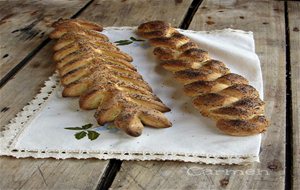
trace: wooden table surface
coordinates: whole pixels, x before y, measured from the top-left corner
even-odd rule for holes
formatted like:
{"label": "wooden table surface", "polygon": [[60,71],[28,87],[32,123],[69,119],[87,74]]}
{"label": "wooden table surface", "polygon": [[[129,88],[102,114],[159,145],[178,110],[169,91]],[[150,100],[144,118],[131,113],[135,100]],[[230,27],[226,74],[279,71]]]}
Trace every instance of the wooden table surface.
{"label": "wooden table surface", "polygon": [[300,189],[300,131],[299,127],[300,119],[299,109],[300,105],[300,2],[292,1],[254,0],[205,0],[201,1],[183,0],[60,0],[17,0],[5,1],[1,0],[0,5],[0,99],[0,129],[5,125],[36,95],[46,79],[54,73],[54,66],[51,60],[51,47],[53,42],[48,38],[51,23],[60,18],[82,18],[99,23],[105,26],[136,26],[143,22],[158,19],[169,22],[173,25],[184,29],[199,30],[210,30],[228,28],[240,29],[254,32],[256,51],[261,61],[263,74],[267,115],[271,122],[268,131],[264,134],[260,156],[261,162],[246,166],[235,166],[209,165],[168,161],[168,162],[151,161],[143,162],[139,161],[99,160],[94,159],[82,160],[69,159],[65,160],[45,159],[17,159],[9,157],[0,157],[0,189],[105,189],[109,188],[116,189],[243,189]]}

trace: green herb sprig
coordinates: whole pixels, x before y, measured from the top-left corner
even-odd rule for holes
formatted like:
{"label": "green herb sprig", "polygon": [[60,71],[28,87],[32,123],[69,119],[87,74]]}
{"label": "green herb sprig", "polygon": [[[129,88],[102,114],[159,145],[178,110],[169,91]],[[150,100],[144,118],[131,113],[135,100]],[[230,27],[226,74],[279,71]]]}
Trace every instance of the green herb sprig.
{"label": "green herb sprig", "polygon": [[133,41],[138,41],[136,42],[140,41],[144,41],[146,40],[139,39],[133,38],[135,37],[131,37],[129,38]]}
{"label": "green herb sprig", "polygon": [[118,47],[119,46],[124,45],[128,45],[134,42],[140,42],[145,41],[141,39],[137,39],[133,37],[130,37],[130,40],[121,40],[113,42],[116,43]]}
{"label": "green herb sprig", "polygon": [[87,136],[88,136],[88,140],[89,139],[92,141],[96,139],[100,136],[100,135],[101,134],[96,131],[89,129],[94,125],[92,124],[88,124],[84,125],[80,127],[68,127],[64,129],[71,130],[80,131],[74,134],[74,135],[77,140],[79,140]]}

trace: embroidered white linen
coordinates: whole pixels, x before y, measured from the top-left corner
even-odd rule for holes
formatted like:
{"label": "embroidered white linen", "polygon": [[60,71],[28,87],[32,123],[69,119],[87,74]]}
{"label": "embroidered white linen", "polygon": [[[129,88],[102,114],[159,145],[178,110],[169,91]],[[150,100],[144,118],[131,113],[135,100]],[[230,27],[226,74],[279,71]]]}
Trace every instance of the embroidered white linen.
{"label": "embroidered white linen", "polygon": [[[122,131],[112,127],[112,123],[103,127],[98,126],[93,116],[95,111],[88,111],[80,110],[78,103],[78,98],[61,98],[61,86],[57,82],[57,75],[52,76],[35,100],[13,119],[0,136],[0,155],[11,155],[17,157],[29,157],[42,158],[51,157],[64,159],[69,158],[92,158],[106,159],[115,158],[125,160],[177,160],[189,162],[201,162],[209,164],[241,164],[259,161],[259,153],[261,141],[261,135],[246,137],[235,137],[224,135],[215,127],[215,123],[211,120],[201,116],[191,103],[191,98],[184,95],[181,85],[174,81],[172,74],[162,68],[152,54],[152,49],[146,41],[134,41],[130,44],[119,46],[121,50],[131,55],[134,59],[133,63],[152,88],[154,92],[172,111],[165,114],[173,124],[173,127],[164,129],[154,129],[146,126],[142,135],[136,138],[128,136]],[[263,93],[262,77],[259,59],[255,53],[253,33],[236,30],[227,29],[210,32],[180,31],[199,44],[201,48],[208,51],[213,58],[223,61],[233,72],[242,75],[248,79],[252,85],[258,89],[262,99]],[[139,39],[134,33],[135,27],[110,27],[105,29],[103,33],[113,42],[121,40],[128,40],[132,37]],[[78,141],[73,134],[81,131],[64,129],[68,127],[79,127],[89,123],[94,125],[90,130],[100,133],[99,137],[92,141],[86,136]]]}

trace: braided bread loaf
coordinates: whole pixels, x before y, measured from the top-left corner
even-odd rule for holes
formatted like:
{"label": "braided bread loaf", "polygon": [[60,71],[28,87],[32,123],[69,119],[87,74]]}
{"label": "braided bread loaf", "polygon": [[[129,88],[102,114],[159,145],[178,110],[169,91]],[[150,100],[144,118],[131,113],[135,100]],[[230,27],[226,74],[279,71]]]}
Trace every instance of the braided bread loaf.
{"label": "braided bread loaf", "polygon": [[53,24],[55,30],[51,32],[50,37],[54,39],[58,39],[54,47],[55,52],[53,56],[54,61],[57,62],[57,69],[61,79],[61,83],[64,87],[62,95],[65,97],[79,97],[79,104],[81,108],[86,110],[97,109],[95,116],[99,124],[102,125],[108,122],[113,122],[118,128],[122,129],[128,134],[132,136],[139,136],[142,132],[144,124],[156,128],[163,128],[170,127],[171,124],[162,112],[171,111],[168,107],[162,103],[160,99],[152,93],[151,87],[144,81],[142,77],[131,63],[132,58],[117,47],[108,41],[108,37],[96,31],[102,31],[102,26],[82,20],[60,20]]}
{"label": "braided bread loaf", "polygon": [[193,104],[199,110],[202,115],[209,117],[217,121],[217,127],[226,134],[237,136],[245,136],[257,134],[267,130],[268,122],[264,115],[264,102],[260,99],[257,91],[254,87],[250,86],[245,78],[237,74],[231,73],[224,63],[220,61],[212,59],[206,51],[200,49],[197,44],[193,42],[187,37],[179,33],[176,29],[171,27],[170,24],[160,21],[152,21],[139,25],[137,32],[142,37],[149,39],[151,45],[155,47],[154,54],[161,62],[162,67],[174,73],[175,79],[184,85],[184,90],[187,95],[193,97]]}

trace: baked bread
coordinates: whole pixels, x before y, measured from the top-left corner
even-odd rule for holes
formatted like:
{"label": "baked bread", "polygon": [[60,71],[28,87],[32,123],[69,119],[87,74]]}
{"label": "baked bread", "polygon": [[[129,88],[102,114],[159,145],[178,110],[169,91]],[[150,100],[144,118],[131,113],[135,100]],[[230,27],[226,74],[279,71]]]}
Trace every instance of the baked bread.
{"label": "baked bread", "polygon": [[71,32],[75,32],[79,34],[82,34],[87,36],[91,36],[98,37],[99,35],[102,36],[102,35],[95,31],[99,31],[99,32],[103,30],[103,27],[95,23],[90,22],[85,20],[77,19],[59,19],[59,20],[53,23],[52,25],[55,29],[50,33],[49,37],[53,39],[57,39],[61,37],[66,33]]}
{"label": "baked bread", "polygon": [[141,75],[137,72],[135,67],[129,62],[132,62],[132,57],[125,53],[120,51],[118,47],[108,41],[108,37],[97,31],[102,31],[102,27],[97,24],[82,20],[74,19],[69,19],[65,20],[60,20],[53,24],[54,30],[50,33],[50,38],[54,39],[58,39],[53,48],[55,52],[53,56],[64,89],[62,93],[63,97],[79,97],[79,107],[86,110],[97,109],[95,117],[100,125],[111,122],[131,136],[137,136],[141,135],[144,125],[157,128],[162,128],[171,127],[171,124],[162,112],[166,112],[171,110],[153,93],[148,83],[144,81]]}
{"label": "baked bread", "polygon": [[264,115],[264,103],[259,97],[257,90],[249,84],[248,80],[237,74],[231,73],[224,63],[220,61],[212,59],[209,55],[207,51],[200,49],[198,45],[185,36],[181,34],[169,24],[162,21],[152,21],[140,25],[136,32],[142,37],[149,39],[150,44],[154,47],[154,54],[161,62],[162,67],[174,73],[175,80],[184,85],[184,90],[187,95],[193,97],[193,104],[199,110],[201,114],[216,120],[218,129],[229,135],[240,136],[245,136],[257,134],[267,130],[268,122]]}

